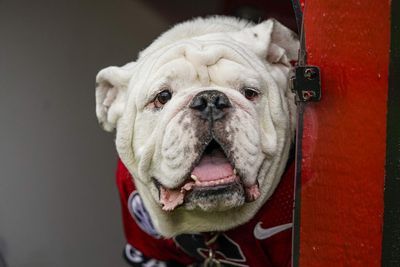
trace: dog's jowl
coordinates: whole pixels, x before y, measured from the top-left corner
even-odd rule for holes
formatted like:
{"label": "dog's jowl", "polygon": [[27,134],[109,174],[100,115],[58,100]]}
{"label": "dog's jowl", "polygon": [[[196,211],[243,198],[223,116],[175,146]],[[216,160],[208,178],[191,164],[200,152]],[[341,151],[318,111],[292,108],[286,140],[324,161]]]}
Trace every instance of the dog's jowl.
{"label": "dog's jowl", "polygon": [[294,96],[288,88],[288,78],[292,62],[297,58],[298,42],[294,33],[275,20],[268,20],[256,25],[247,21],[226,17],[212,17],[205,19],[197,19],[179,24],[163,34],[138,55],[138,59],[121,67],[108,67],[98,72],[96,92],[96,113],[101,126],[108,131],[116,130],[116,146],[120,159],[117,180],[122,202],[125,229],[128,243],[125,252],[127,259],[134,265],[164,266],[168,263],[187,265],[203,263],[227,266],[290,266],[293,187],[293,167],[288,163],[289,151],[293,140],[295,124],[295,109]]}

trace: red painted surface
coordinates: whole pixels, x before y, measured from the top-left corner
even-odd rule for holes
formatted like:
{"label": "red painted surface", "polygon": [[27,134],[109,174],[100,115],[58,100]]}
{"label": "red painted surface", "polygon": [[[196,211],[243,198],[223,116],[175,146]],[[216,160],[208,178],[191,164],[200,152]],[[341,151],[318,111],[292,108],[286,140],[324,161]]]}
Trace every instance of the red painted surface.
{"label": "red painted surface", "polygon": [[300,258],[299,263],[301,267],[331,267],[346,266],[353,267],[380,266],[381,252],[386,124],[386,107],[388,84],[388,72],[390,17],[390,1],[374,0],[364,1],[306,0],[305,17],[306,38],[309,64],[321,67],[322,77],[323,97],[321,102],[305,106],[304,125],[302,171],[300,246]]}

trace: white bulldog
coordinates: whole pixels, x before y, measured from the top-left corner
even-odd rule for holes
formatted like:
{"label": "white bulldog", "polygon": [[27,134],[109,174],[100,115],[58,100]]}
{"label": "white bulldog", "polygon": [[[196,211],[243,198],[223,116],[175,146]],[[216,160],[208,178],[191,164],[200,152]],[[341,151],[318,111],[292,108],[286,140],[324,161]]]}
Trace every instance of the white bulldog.
{"label": "white bulldog", "polygon": [[274,191],[284,170],[293,138],[295,125],[295,109],[294,96],[288,88],[288,76],[291,69],[291,61],[296,59],[299,45],[294,33],[273,19],[255,25],[250,22],[233,18],[217,16],[205,19],[200,18],[177,25],[163,34],[146,49],[140,53],[137,60],[122,67],[107,67],[97,74],[96,111],[98,119],[103,128],[108,131],[116,130],[116,145],[120,158],[133,176],[135,184],[157,230],[165,237],[172,237],[182,233],[192,233],[228,230],[242,224],[251,219]]}

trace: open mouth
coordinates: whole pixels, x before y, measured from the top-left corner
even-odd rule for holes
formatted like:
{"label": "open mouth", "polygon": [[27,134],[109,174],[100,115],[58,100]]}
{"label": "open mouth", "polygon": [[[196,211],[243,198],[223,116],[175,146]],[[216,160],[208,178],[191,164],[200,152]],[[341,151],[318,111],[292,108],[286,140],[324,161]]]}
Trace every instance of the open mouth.
{"label": "open mouth", "polygon": [[187,195],[196,192],[201,191],[203,196],[205,194],[214,195],[224,193],[229,193],[229,189],[236,185],[243,187],[246,201],[249,202],[253,201],[259,197],[260,193],[258,183],[255,184],[249,187],[244,186],[241,179],[233,165],[225,154],[221,146],[216,140],[213,139],[205,148],[198,162],[194,167],[192,171],[187,175],[187,179],[178,187],[171,189],[165,187],[155,179],[155,183],[159,190],[160,196],[160,202],[163,206],[162,209],[166,211],[171,211],[180,205],[183,204]]}

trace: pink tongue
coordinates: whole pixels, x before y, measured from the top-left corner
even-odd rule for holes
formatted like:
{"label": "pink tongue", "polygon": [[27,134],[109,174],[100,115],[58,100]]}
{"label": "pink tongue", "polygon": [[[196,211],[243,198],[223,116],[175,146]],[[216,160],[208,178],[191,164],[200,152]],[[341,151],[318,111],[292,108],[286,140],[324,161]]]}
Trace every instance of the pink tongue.
{"label": "pink tongue", "polygon": [[233,170],[231,165],[226,157],[222,151],[217,150],[208,155],[203,156],[201,160],[197,166],[196,166],[192,172],[192,175],[195,175],[198,179],[198,180],[202,182],[216,180],[231,176],[233,175]]}

